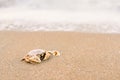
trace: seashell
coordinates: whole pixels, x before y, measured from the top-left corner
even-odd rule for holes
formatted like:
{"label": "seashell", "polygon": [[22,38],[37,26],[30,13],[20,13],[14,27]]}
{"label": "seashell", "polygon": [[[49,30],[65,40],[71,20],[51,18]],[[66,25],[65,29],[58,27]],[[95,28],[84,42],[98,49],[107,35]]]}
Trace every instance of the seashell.
{"label": "seashell", "polygon": [[51,55],[56,56],[60,56],[60,53],[59,52],[55,50],[56,51],[46,51],[42,49],[34,49],[36,50],[32,50],[25,55],[22,60],[23,61],[30,63],[40,63],[41,61],[49,59]]}

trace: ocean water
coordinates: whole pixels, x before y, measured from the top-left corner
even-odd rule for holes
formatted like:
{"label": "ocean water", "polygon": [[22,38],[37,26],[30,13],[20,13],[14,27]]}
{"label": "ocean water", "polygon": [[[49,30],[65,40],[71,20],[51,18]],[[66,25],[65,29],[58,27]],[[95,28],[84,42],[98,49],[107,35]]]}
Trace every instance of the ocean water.
{"label": "ocean water", "polygon": [[0,31],[5,30],[24,31],[72,31],[89,32],[108,33],[120,33],[120,0],[0,0]]}

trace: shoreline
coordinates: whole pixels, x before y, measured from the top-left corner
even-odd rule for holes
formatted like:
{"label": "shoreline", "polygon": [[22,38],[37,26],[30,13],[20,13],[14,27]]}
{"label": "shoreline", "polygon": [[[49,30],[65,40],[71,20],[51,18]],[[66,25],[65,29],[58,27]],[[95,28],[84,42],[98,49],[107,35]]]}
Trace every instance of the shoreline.
{"label": "shoreline", "polygon": [[0,22],[0,31],[22,31],[26,32],[25,31],[29,32],[40,31],[40,32],[43,31],[49,31],[47,32],[52,31],[66,31],[70,32],[68,31],[73,32],[83,32],[81,33],[85,32],[86,34],[86,32],[90,33],[88,32],[93,33],[120,33],[119,24],[112,22],[114,23],[104,23],[106,22],[102,23],[69,23],[71,22],[63,23],[49,23],[45,22],[47,23],[33,22],[26,21],[24,22],[25,21],[22,22],[18,20],[14,20],[16,21],[10,21],[12,22],[6,21]]}

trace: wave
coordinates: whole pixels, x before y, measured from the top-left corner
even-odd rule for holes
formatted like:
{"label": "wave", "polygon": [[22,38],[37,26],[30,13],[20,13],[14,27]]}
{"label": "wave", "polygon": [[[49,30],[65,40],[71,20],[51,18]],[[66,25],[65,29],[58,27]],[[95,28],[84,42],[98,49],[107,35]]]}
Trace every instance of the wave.
{"label": "wave", "polygon": [[111,33],[120,33],[120,23],[119,18],[120,20],[120,0],[0,0],[0,30],[7,30],[26,31],[71,31],[90,32]]}
{"label": "wave", "polygon": [[113,10],[120,11],[120,0],[0,0],[0,7],[20,7],[34,9],[46,9],[61,10],[79,10],[77,11],[82,10]]}

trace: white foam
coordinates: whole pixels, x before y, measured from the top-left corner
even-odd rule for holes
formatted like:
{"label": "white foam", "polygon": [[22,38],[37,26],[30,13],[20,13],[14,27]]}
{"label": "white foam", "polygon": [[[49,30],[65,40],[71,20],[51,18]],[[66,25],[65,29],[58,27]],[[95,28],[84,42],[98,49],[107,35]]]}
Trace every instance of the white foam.
{"label": "white foam", "polygon": [[120,20],[119,22],[120,17],[119,13],[112,12],[106,11],[108,12],[102,11],[83,11],[78,11],[70,12],[72,11],[50,10],[35,10],[31,9],[13,8],[3,8],[1,9],[0,10],[0,30],[10,30],[27,31],[61,31],[74,31],[91,32],[100,32],[119,33],[120,31]]}
{"label": "white foam", "polygon": [[51,22],[79,22],[79,23],[81,22],[86,23],[91,22],[89,23],[94,22],[119,22],[120,15],[118,14],[120,13],[100,11],[99,12],[97,11],[91,11],[93,12],[87,11],[73,11],[75,12],[68,11],[52,10],[37,10],[25,9],[13,8],[9,8],[7,9],[0,9],[0,20],[23,20],[30,21],[45,22],[43,23],[48,22],[46,23]]}

